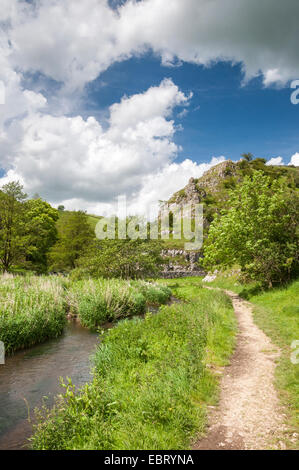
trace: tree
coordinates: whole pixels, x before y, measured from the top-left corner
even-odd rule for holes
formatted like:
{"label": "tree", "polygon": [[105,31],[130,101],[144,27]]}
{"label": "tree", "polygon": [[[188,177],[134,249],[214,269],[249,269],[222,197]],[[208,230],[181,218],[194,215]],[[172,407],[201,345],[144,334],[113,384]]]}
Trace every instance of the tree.
{"label": "tree", "polygon": [[59,217],[58,211],[46,202],[39,198],[30,200],[25,203],[25,207],[26,211],[25,215],[26,225],[25,223],[26,243],[26,260],[29,265],[41,272],[45,272],[47,269],[47,255],[51,247],[53,246],[57,239],[57,233],[56,222]]}
{"label": "tree", "polygon": [[23,191],[23,186],[18,182],[10,182],[2,187],[2,191],[0,193],[0,262],[4,271],[8,271],[12,265],[25,257],[25,239],[24,234],[25,216],[24,218],[25,209],[24,200],[28,197]]}
{"label": "tree", "polygon": [[79,259],[77,263],[78,269],[75,274],[79,277],[84,277],[88,276],[110,278],[134,278],[155,277],[160,271],[164,261],[161,256],[162,247],[160,241],[146,240],[107,240],[95,241],[93,247],[86,255]]}
{"label": "tree", "polygon": [[249,152],[250,153],[244,153],[241,155],[242,159],[247,160],[245,161],[249,161],[248,162],[253,160],[253,154]]}
{"label": "tree", "polygon": [[63,205],[59,205],[58,207],[58,211],[64,212],[63,211],[65,210],[65,206]]}
{"label": "tree", "polygon": [[299,239],[298,228],[299,202],[298,193],[291,192],[283,179],[273,181],[261,171],[255,171],[252,177],[246,176],[243,183],[230,193],[230,198],[228,202],[230,208],[224,211],[212,222],[204,249],[205,259],[204,263],[208,267],[219,265],[226,268],[238,263],[244,276],[250,279],[254,279],[270,286],[274,283],[280,283],[287,280],[298,272],[298,243]]}
{"label": "tree", "polygon": [[74,269],[76,265],[76,261],[89,247],[95,235],[88,221],[87,215],[81,211],[74,212],[62,212],[57,224],[58,235],[58,239],[54,246],[50,249],[48,258],[49,258],[50,269],[56,271],[68,271]]}

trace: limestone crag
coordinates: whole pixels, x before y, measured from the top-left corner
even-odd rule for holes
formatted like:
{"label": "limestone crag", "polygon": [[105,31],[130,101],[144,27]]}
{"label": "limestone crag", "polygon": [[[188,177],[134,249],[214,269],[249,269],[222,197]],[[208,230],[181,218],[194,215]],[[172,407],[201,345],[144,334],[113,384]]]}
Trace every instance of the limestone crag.
{"label": "limestone crag", "polygon": [[198,276],[203,276],[205,273],[198,263],[202,255],[200,252],[180,250],[175,249],[162,250],[162,255],[167,261],[161,276],[170,278],[173,277]]}

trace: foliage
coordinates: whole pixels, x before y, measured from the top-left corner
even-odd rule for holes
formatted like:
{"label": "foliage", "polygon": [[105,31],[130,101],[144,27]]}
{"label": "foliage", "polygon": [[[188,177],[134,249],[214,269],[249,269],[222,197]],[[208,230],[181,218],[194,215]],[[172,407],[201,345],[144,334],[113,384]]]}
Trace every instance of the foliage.
{"label": "foliage", "polygon": [[62,212],[57,224],[58,236],[58,240],[49,252],[49,259],[50,269],[55,272],[65,271],[69,271],[75,268],[75,264],[77,260],[89,247],[94,238],[94,233],[88,221],[87,215],[81,211],[74,212]]}
{"label": "foliage", "polygon": [[47,255],[50,249],[56,241],[57,235],[56,222],[58,219],[58,211],[50,206],[52,205],[40,199],[33,199],[26,202],[25,212],[26,222],[25,226],[26,240],[26,255],[27,265],[34,268],[39,271],[47,271]]}
{"label": "foliage", "polygon": [[228,204],[230,208],[222,212],[211,224],[205,248],[205,265],[209,267],[215,265],[219,265],[225,268],[238,264],[246,277],[264,282],[270,286],[274,283],[280,283],[288,279],[298,271],[298,226],[299,204],[298,193],[289,193],[284,180],[271,180],[261,172],[255,171],[252,178],[246,177],[241,185],[231,192]]}
{"label": "foliage", "polygon": [[10,353],[18,349],[29,347],[35,344],[60,335],[62,333],[66,320],[66,312],[63,287],[62,283],[59,278],[50,277],[22,276],[3,275],[1,278],[0,291],[0,340],[4,342],[6,353]]}
{"label": "foliage", "polygon": [[70,381],[65,387],[65,394],[59,398],[53,410],[42,409],[38,414],[39,420],[32,443],[34,449],[110,449],[143,450],[185,449],[189,447],[192,439],[199,431],[203,431],[206,423],[205,406],[209,403],[215,403],[217,386],[217,381],[206,366],[206,360],[211,364],[225,364],[232,351],[235,331],[234,317],[231,303],[225,295],[200,289],[198,283],[190,292],[186,284],[186,280],[177,280],[176,284],[178,292],[182,281],[185,298],[189,301],[162,307],[156,315],[147,314],[144,321],[136,318],[122,321],[114,328],[105,333],[95,356],[94,380],[76,392]]}
{"label": "foliage", "polygon": [[24,206],[23,202],[27,196],[23,191],[22,185],[18,182],[12,182],[3,186],[0,192],[0,262],[4,271],[8,271],[13,264],[23,258],[25,253],[25,245],[24,228],[25,224],[24,217]]}
{"label": "foliage", "polygon": [[253,160],[253,154],[249,152],[250,153],[243,153],[241,156],[245,161],[249,161],[248,162]]}
{"label": "foliage", "polygon": [[87,277],[122,278],[126,279],[133,278],[154,277],[160,272],[163,261],[161,254],[161,242],[152,240],[138,240],[106,240],[96,241],[86,254],[78,260],[77,265],[78,269],[72,274],[74,278],[78,278]]}

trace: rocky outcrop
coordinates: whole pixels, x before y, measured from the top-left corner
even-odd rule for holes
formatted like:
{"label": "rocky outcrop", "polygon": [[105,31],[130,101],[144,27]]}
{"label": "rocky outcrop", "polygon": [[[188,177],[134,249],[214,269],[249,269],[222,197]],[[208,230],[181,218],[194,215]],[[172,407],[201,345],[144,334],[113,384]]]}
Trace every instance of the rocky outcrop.
{"label": "rocky outcrop", "polygon": [[199,203],[204,202],[208,194],[213,194],[217,192],[222,181],[237,174],[237,164],[229,160],[218,164],[206,172],[205,172],[203,176],[199,178],[191,178],[185,188],[175,193],[167,203],[168,207],[174,204],[180,205],[192,203]]}
{"label": "rocky outcrop", "polygon": [[174,278],[190,276],[202,276],[206,274],[200,266],[199,266],[198,262],[203,255],[199,252],[195,252],[175,249],[169,250],[162,250],[162,256],[167,259],[167,262],[162,273],[162,277],[167,278]]}
{"label": "rocky outcrop", "polygon": [[205,275],[205,272],[201,271],[191,271],[193,272],[185,271],[164,271],[160,274],[161,278],[167,279],[171,279],[187,277],[201,277]]}
{"label": "rocky outcrop", "polygon": [[227,160],[211,168],[211,169],[204,173],[202,177],[197,180],[197,184],[204,188],[207,192],[214,193],[218,188],[220,183],[225,179],[229,177],[235,176],[237,173],[237,163],[232,162],[231,160]]}

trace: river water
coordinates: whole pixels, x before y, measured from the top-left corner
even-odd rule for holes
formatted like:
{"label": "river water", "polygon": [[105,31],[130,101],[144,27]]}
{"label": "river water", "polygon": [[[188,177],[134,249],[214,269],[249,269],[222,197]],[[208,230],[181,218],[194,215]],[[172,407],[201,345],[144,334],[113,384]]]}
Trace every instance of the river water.
{"label": "river water", "polygon": [[58,338],[14,354],[6,359],[5,365],[0,365],[0,449],[23,449],[27,447],[28,439],[32,433],[32,420],[28,422],[28,414],[32,419],[34,407],[41,405],[45,396],[47,405],[51,406],[55,395],[63,392],[63,388],[59,385],[59,377],[71,377],[74,384],[79,386],[91,380],[91,366],[90,357],[93,353],[99,340],[98,335],[82,327],[78,322],[73,321],[68,323],[63,335]]}

